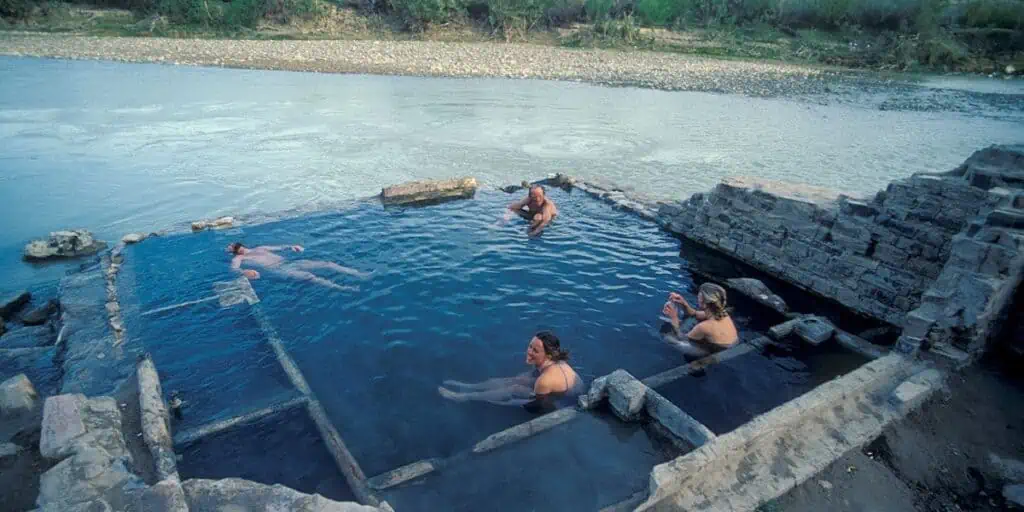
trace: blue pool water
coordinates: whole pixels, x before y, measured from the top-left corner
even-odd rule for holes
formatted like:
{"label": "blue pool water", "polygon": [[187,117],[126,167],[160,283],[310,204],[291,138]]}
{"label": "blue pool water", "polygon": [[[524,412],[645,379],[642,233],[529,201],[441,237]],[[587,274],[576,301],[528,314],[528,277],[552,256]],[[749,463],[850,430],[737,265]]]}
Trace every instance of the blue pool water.
{"label": "blue pool water", "polygon": [[[572,353],[572,364],[587,381],[622,367],[641,379],[684,363],[682,356],[660,340],[660,310],[669,291],[678,290],[693,300],[694,281],[678,241],[648,222],[578,192],[552,191],[562,214],[540,239],[528,239],[523,221],[498,222],[513,196],[495,191],[480,191],[475,199],[421,208],[384,208],[375,201],[356,202],[340,210],[227,230],[152,238],[128,249],[118,282],[129,335],[152,353],[167,390],[179,390],[188,404],[177,431],[249,411],[296,396],[267,343],[268,335],[278,335],[366,474],[372,476],[421,459],[456,455],[494,432],[533,418],[524,409],[477,402],[457,403],[443,399],[436,388],[446,379],[474,381],[528,371],[523,355],[530,337],[540,329],[552,329]],[[320,273],[340,283],[359,287],[358,291],[340,291],[263,272],[263,278],[251,282],[260,303],[222,308],[215,300],[141,316],[147,311],[214,296],[214,284],[238,278],[230,270],[226,244],[237,239],[249,245],[304,244],[303,254],[284,253],[287,258],[332,261],[373,274],[366,280]],[[749,337],[766,327],[749,304],[734,300],[741,335]]]}
{"label": "blue pool water", "polygon": [[834,345],[813,347],[802,346],[796,341],[791,344],[770,345],[763,351],[756,351],[708,367],[702,371],[657,388],[658,392],[718,435],[726,434],[755,417],[805,393],[828,380],[851,371],[867,362],[865,358]]}
{"label": "blue pool water", "polygon": [[457,462],[423,479],[385,491],[382,496],[398,510],[490,511],[495,512],[533,510],[540,511],[599,510],[623,501],[635,493],[646,489],[652,467],[680,455],[678,451],[642,424],[620,422],[606,412],[592,411],[579,415],[576,419],[513,445]]}
{"label": "blue pool water", "polygon": [[337,501],[354,501],[354,497],[334,463],[305,410],[300,407],[269,417],[257,422],[206,437],[184,448],[178,467],[183,479],[196,478],[242,478],[270,485],[280,484],[308,494],[317,493]]}

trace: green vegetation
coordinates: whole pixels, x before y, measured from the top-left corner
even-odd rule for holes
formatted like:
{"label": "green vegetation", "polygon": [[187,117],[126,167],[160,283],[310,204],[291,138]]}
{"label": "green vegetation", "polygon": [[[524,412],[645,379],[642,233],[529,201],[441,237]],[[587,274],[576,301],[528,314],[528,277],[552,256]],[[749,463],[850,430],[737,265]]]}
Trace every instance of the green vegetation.
{"label": "green vegetation", "polygon": [[[640,48],[746,58],[769,58],[881,69],[941,69],[975,71],[1001,70],[1009,63],[1020,69],[1024,59],[1024,0],[92,0],[101,2],[98,8],[117,9],[121,16],[85,21],[88,32],[101,34],[242,37],[342,37],[427,38],[488,39],[553,43],[574,47]],[[77,30],[67,14],[68,6],[86,8],[75,0],[66,5],[52,0],[0,0],[0,16],[10,25],[47,30]],[[322,32],[267,30],[268,26],[315,25],[320,28],[335,22],[342,11],[360,19],[361,32],[355,36],[349,23]]]}

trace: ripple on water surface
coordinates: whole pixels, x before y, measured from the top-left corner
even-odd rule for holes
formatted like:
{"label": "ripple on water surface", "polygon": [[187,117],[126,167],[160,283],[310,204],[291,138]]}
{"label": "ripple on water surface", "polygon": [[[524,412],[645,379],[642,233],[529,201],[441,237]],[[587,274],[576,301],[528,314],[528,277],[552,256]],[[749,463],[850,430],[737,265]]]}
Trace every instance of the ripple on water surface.
{"label": "ripple on water surface", "polygon": [[[224,245],[237,238],[250,245],[301,243],[307,251],[289,258],[329,260],[373,274],[364,282],[324,271],[321,275],[361,289],[343,292],[281,278],[267,271],[253,284],[266,313],[366,472],[373,474],[425,457],[449,455],[505,427],[530,418],[523,410],[480,403],[455,403],[441,399],[436,388],[446,379],[473,381],[525,372],[524,349],[534,331],[552,328],[572,353],[572,363],[587,380],[623,367],[641,378],[680,364],[683,358],[659,339],[660,309],[669,290],[691,291],[693,282],[679,257],[679,242],[652,224],[581,194],[551,191],[562,213],[540,239],[529,239],[522,219],[500,223],[506,204],[519,196],[480,191],[475,199],[422,208],[383,208],[377,203],[359,203],[346,210],[220,232],[152,239],[131,249],[123,281],[134,284],[139,309],[150,309],[210,295],[213,282],[231,279]],[[175,385],[191,384],[194,393],[220,393],[238,402],[237,389],[250,388],[264,400],[278,399],[278,386],[260,345],[263,335],[241,309],[222,310],[214,320],[204,321],[202,305],[188,312],[159,315],[161,325],[147,328],[149,341],[163,345],[153,354],[164,373],[185,372]],[[222,382],[216,364],[233,365],[231,382]],[[224,398],[210,398],[207,405],[221,404]]]}

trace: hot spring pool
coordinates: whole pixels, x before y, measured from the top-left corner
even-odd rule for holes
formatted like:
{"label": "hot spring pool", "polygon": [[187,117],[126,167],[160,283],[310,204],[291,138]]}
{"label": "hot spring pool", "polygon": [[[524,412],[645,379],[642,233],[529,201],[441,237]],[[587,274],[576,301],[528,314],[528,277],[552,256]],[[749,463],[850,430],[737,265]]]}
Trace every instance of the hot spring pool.
{"label": "hot spring pool", "polygon": [[[186,403],[174,431],[181,432],[300,397],[266,340],[280,340],[365,474],[370,477],[425,458],[442,458],[461,453],[489,435],[535,417],[520,408],[447,401],[438,394],[438,386],[446,379],[473,381],[525,372],[524,351],[530,337],[540,329],[553,330],[572,353],[571,363],[588,382],[622,367],[640,379],[685,363],[682,355],[660,340],[661,308],[669,291],[678,290],[694,302],[695,282],[678,240],[650,223],[579,192],[549,191],[557,203],[562,214],[539,239],[528,239],[523,220],[498,223],[513,195],[481,190],[474,199],[420,208],[384,208],[375,201],[355,202],[340,210],[217,231],[154,238],[127,248],[118,284],[128,336],[136,338],[153,356],[166,392],[178,391]],[[300,244],[307,250],[301,254],[282,252],[287,258],[331,261],[373,274],[366,280],[323,272],[317,274],[359,290],[342,291],[265,272],[251,284],[260,302],[222,307],[214,288],[237,278],[224,247],[234,240],[250,246]],[[593,418],[551,432],[554,437],[571,434],[575,442],[642,446],[634,471],[643,476],[667,455],[652,448],[658,441],[624,431],[612,435]],[[212,462],[218,445],[236,443],[212,436],[184,449],[183,477],[229,476],[231,466],[266,463],[266,450],[232,450],[230,464]],[[267,440],[283,467],[298,463],[331,465],[329,458],[311,459],[303,454],[319,443],[316,427],[288,418],[281,425],[289,434]],[[309,470],[292,483],[274,472],[249,475],[254,480],[285,483],[310,493],[321,487],[340,497],[336,469]],[[749,303],[736,299],[734,316],[744,338],[768,328]],[[784,395],[806,391],[805,380],[776,382],[776,365],[746,365],[743,371],[785,389]],[[399,489],[391,492],[396,500],[424,505],[434,500]],[[444,472],[427,486],[455,489]],[[791,374],[813,373],[814,367],[797,365]],[[618,499],[636,490],[628,486],[614,496]],[[282,448],[289,438],[299,449]],[[274,420],[259,429],[276,429]]]}

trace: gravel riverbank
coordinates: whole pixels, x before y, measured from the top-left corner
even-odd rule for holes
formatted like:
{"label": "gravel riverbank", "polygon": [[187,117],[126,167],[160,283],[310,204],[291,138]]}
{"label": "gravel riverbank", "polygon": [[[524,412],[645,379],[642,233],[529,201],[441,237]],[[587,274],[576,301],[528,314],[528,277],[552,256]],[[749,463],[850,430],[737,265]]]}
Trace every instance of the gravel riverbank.
{"label": "gravel riverbank", "polygon": [[291,40],[203,40],[101,37],[11,32],[0,34],[0,55],[163,63],[171,64],[302,71],[426,76],[526,78],[577,81],[611,85],[647,87],[661,89],[736,93],[757,96],[769,96],[818,93],[826,90],[828,83],[845,73],[820,68],[783,63],[718,60],[687,55],[641,51],[583,50],[510,43],[462,43],[405,41]]}

